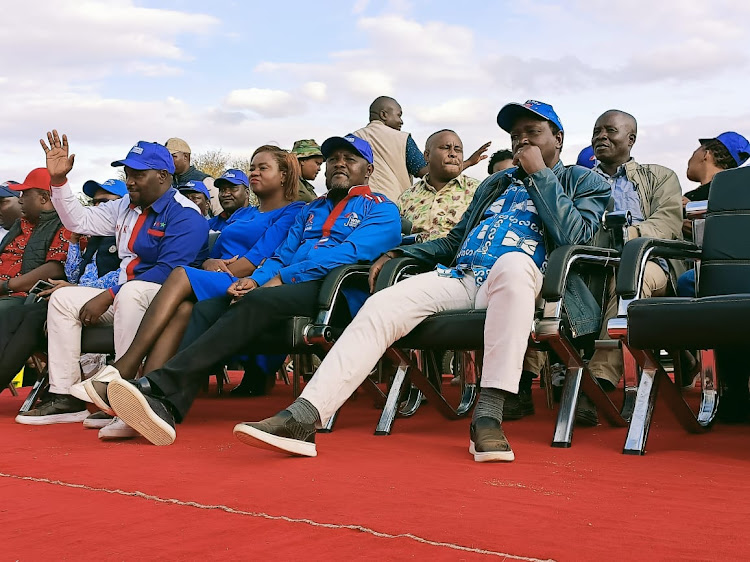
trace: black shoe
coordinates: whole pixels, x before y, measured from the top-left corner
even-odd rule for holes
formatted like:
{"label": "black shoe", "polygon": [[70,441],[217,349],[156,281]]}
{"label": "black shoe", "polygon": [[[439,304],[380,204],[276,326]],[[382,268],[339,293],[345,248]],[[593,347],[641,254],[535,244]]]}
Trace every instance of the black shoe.
{"label": "black shoe", "polygon": [[176,437],[175,426],[175,419],[166,403],[152,395],[148,379],[140,379],[136,381],[121,380],[112,381],[108,387],[108,396],[110,404],[118,417],[148,440],[155,445],[168,445],[173,443]]}
{"label": "black shoe", "polygon": [[519,390],[518,394],[507,393],[505,399],[503,409],[503,420],[516,420],[535,413],[534,406],[530,390]]}
{"label": "black shoe", "polygon": [[576,409],[575,420],[578,425],[596,427],[599,423],[596,407],[589,397],[585,393],[580,393],[578,400],[578,404]]}
{"label": "black shoe", "polygon": [[269,450],[284,452],[292,455],[312,457],[317,456],[315,441],[316,430],[314,424],[304,424],[295,420],[289,411],[283,410],[274,416],[258,422],[245,422],[236,425],[233,431],[234,435],[242,442],[248,445]]}
{"label": "black shoe", "polygon": [[684,350],[679,351],[681,369],[679,379],[680,386],[684,390],[688,390],[694,387],[700,375],[700,371],[701,367],[698,361],[691,352]]}
{"label": "black shoe", "polygon": [[82,422],[88,417],[89,413],[86,408],[86,403],[68,394],[62,394],[48,393],[41,402],[34,408],[26,412],[18,414],[15,419],[17,423],[29,425],[45,425],[63,423],[71,423]]}
{"label": "black shoe", "polygon": [[469,452],[473,455],[476,462],[509,462],[514,460],[514,454],[505,435],[500,423],[495,419],[488,417],[482,417],[472,422],[470,429],[470,441]]}
{"label": "black shoe", "polygon": [[269,374],[246,371],[240,384],[230,391],[230,396],[237,397],[247,397],[264,396],[269,394],[275,385],[276,379],[276,372]]}
{"label": "black shoe", "polygon": [[83,424],[84,428],[91,429],[101,429],[107,425],[113,420],[113,416],[110,415],[102,411],[98,411],[98,412],[91,414],[84,420]]}

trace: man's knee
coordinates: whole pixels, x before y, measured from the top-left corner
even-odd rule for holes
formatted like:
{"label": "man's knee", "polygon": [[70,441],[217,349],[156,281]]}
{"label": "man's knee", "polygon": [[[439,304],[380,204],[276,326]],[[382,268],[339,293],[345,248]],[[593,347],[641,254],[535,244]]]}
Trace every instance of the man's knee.
{"label": "man's knee", "polygon": [[116,308],[135,306],[145,310],[149,305],[154,296],[161,286],[155,283],[133,280],[126,283],[119,290],[115,298],[114,304]]}
{"label": "man's knee", "polygon": [[657,264],[650,261],[645,268],[642,291],[642,297],[647,298],[653,296],[660,296],[665,294],[668,281],[667,273]]}

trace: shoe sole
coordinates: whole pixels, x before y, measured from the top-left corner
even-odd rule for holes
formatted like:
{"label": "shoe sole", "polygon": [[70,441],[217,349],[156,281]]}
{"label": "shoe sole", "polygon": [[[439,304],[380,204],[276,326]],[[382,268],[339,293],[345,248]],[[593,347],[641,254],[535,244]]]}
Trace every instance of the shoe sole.
{"label": "shoe sole", "polygon": [[86,419],[91,414],[86,410],[79,412],[58,414],[43,416],[31,416],[17,415],[15,421],[20,424],[29,425],[49,425],[63,423],[79,423]]}
{"label": "shoe sole", "polygon": [[94,388],[92,383],[93,377],[84,381],[83,385],[84,389],[90,400],[95,406],[106,413],[115,417],[115,413],[111,405],[104,402]]}
{"label": "shoe sole", "polygon": [[233,433],[238,440],[247,445],[268,450],[286,453],[294,456],[317,457],[317,452],[315,443],[310,443],[294,439],[277,436],[267,433],[245,424],[237,424],[234,428]]}
{"label": "shoe sole", "polygon": [[87,418],[83,423],[83,427],[87,429],[97,429],[99,430],[107,426],[111,421],[111,419],[99,419],[91,421]]}
{"label": "shoe sole", "polygon": [[116,380],[108,384],[108,396],[111,405],[119,418],[154,445],[161,446],[170,445],[175,441],[176,433],[172,427],[153,412],[142,394],[131,384],[124,380]]}
{"label": "shoe sole", "polygon": [[469,451],[474,457],[475,462],[512,462],[515,458],[514,454],[512,450],[508,451],[477,452],[475,448],[475,443],[470,440]]}
{"label": "shoe sole", "polygon": [[111,440],[128,439],[138,437],[140,434],[136,431],[131,429],[127,430],[120,430],[116,432],[107,432],[106,434],[102,434],[101,429],[98,436],[99,440]]}

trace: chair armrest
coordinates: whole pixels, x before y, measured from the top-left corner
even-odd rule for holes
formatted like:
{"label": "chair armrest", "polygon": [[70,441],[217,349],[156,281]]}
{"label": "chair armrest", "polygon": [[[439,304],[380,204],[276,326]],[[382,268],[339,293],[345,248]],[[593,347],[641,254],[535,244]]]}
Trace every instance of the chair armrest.
{"label": "chair armrest", "polygon": [[649,238],[638,238],[628,242],[624,247],[617,276],[616,287],[616,293],[626,299],[635,299],[639,294],[642,282],[643,271],[648,260],[653,257],[660,257],[670,259],[700,259],[701,253],[700,248],[693,243],[682,240],[669,240]]}
{"label": "chair armrest", "polygon": [[375,288],[375,292],[383,289],[395,284],[399,276],[406,272],[420,273],[429,269],[422,264],[419,260],[411,257],[404,256],[394,258],[386,261],[381,270],[376,281]]}
{"label": "chair armrest", "polygon": [[556,248],[549,257],[542,288],[542,296],[547,302],[559,301],[562,297],[570,270],[573,264],[577,262],[582,263],[595,264],[603,266],[614,266],[618,264],[620,253],[614,249],[581,245],[569,245]]}
{"label": "chair armrest", "polygon": [[318,300],[319,308],[323,310],[329,310],[332,306],[345,280],[354,275],[362,275],[367,276],[369,273],[370,264],[349,264],[336,267],[330,271],[324,280],[320,290]]}
{"label": "chair armrest", "polygon": [[426,241],[426,235],[423,233],[414,233],[416,234],[403,235],[400,245],[403,246],[407,245],[411,245],[419,243]]}
{"label": "chair armrest", "polygon": [[685,213],[685,217],[690,220],[704,219],[707,212],[708,201],[692,201],[686,204]]}

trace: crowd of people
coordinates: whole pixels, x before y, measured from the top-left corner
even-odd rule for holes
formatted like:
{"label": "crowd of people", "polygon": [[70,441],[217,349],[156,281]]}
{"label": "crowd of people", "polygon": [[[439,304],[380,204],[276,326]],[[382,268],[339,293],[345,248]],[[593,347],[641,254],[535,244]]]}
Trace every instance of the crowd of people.
{"label": "crowd of people", "polygon": [[[160,143],[140,141],[111,166],[124,169],[124,180],[88,181],[81,187],[91,204],[83,205],[67,178],[75,164],[67,136],[52,130],[41,142],[47,165],[31,171],[23,181],[0,184],[0,388],[4,388],[35,352],[46,351],[50,388],[30,410],[17,414],[17,423],[35,425],[79,422],[98,431],[102,440],[142,436],[155,445],[170,445],[206,378],[218,366],[240,359],[246,372],[234,395],[255,396],[269,392],[285,356],[244,352],[264,334],[295,316],[315,316],[323,278],[339,265],[369,262],[371,288],[386,261],[402,255],[414,258],[430,272],[415,275],[349,306],[354,317],[295,401],[270,419],[237,424],[233,432],[243,443],[302,456],[316,456],[316,433],[368,376],[388,348],[434,312],[458,309],[487,309],[480,394],[470,424],[470,453],[477,462],[514,460],[501,422],[534,414],[531,387],[546,362],[543,352],[528,348],[529,333],[551,251],[568,244],[612,245],[601,224],[604,211],[629,211],[633,219],[626,236],[674,240],[693,236],[683,212],[687,201],[707,199],[713,177],[721,171],[743,165],[750,155],[750,143],[734,131],[701,139],[687,166],[687,177],[700,186],[684,194],[675,172],[661,165],[637,163],[630,155],[638,135],[636,118],[621,110],[608,110],[593,122],[591,143],[572,166],[561,163],[564,126],[551,105],[534,100],[504,105],[497,115],[497,125],[510,136],[510,148],[487,156],[488,142],[466,157],[459,133],[445,128],[427,137],[423,151],[402,127],[402,108],[394,98],[382,96],[371,103],[368,124],[348,135],[328,137],[320,146],[312,138],[296,141],[290,151],[264,144],[254,151],[248,172],[231,168],[215,179],[191,165],[191,146],[179,137]],[[563,300],[573,333],[607,339],[606,322],[618,312],[613,279],[601,310],[583,282],[568,286]],[[680,275],[679,292],[695,294],[695,277],[685,264],[652,259],[644,273],[642,297],[667,294],[671,275]],[[83,372],[81,337],[84,326],[112,325],[115,359]],[[623,375],[623,353],[613,346],[595,351],[588,367],[604,391],[614,391]],[[597,408],[583,395],[578,403],[577,422],[596,426]],[[486,159],[489,176],[481,183],[464,172]],[[326,194],[318,196],[311,184],[325,163]],[[420,234],[420,243],[402,245],[402,235]],[[100,410],[90,415],[89,402]]]}

